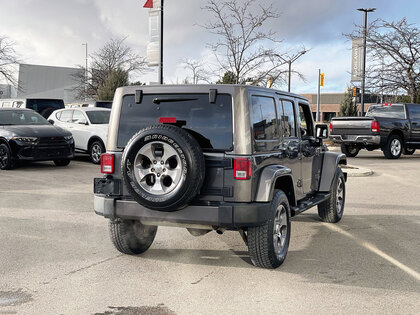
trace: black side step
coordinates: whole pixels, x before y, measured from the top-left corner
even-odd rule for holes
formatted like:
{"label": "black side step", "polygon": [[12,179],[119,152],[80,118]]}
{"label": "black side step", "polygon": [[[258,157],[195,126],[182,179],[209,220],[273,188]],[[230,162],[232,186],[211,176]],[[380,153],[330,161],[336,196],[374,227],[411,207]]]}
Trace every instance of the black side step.
{"label": "black side step", "polygon": [[298,205],[294,207],[291,207],[291,215],[292,217],[305,211],[321,203],[330,197],[330,193],[318,193],[314,195],[313,195],[298,202]]}

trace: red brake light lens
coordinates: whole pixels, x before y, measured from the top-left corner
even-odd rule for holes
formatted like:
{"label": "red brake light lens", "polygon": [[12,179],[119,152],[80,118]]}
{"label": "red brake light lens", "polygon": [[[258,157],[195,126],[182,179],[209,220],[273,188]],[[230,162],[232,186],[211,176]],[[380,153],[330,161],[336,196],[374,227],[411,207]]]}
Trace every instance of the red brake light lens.
{"label": "red brake light lens", "polygon": [[159,117],[159,123],[175,123],[177,122],[177,118],[175,117]]}
{"label": "red brake light lens", "polygon": [[378,121],[372,121],[371,127],[371,131],[374,132],[378,132],[380,131],[379,126],[379,125]]}
{"label": "red brake light lens", "polygon": [[112,174],[114,171],[114,155],[112,154],[102,154],[101,157],[101,173],[106,174]]}
{"label": "red brake light lens", "polygon": [[251,174],[251,165],[250,161],[246,158],[235,158],[234,161],[234,179],[239,180],[246,180],[250,178]]}
{"label": "red brake light lens", "polygon": [[329,130],[331,133],[333,129],[333,125],[332,122],[330,122],[329,126]]}

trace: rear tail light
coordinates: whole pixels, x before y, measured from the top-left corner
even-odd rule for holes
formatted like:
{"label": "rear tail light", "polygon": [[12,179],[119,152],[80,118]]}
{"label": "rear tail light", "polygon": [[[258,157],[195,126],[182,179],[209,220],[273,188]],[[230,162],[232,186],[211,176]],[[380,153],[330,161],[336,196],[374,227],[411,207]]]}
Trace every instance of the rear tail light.
{"label": "rear tail light", "polygon": [[378,132],[380,131],[379,126],[379,125],[378,121],[372,121],[371,127],[371,131],[374,132]]}
{"label": "rear tail light", "polygon": [[246,180],[250,178],[251,174],[251,165],[250,161],[246,158],[235,158],[234,161],[234,179],[239,180]]}
{"label": "rear tail light", "polygon": [[114,155],[112,154],[102,154],[101,157],[101,173],[106,174],[112,174],[114,171]]}
{"label": "rear tail light", "polygon": [[175,117],[159,117],[158,122],[161,123],[175,123],[177,122],[177,118]]}
{"label": "rear tail light", "polygon": [[331,133],[333,129],[333,125],[332,122],[330,122],[329,126],[329,130]]}

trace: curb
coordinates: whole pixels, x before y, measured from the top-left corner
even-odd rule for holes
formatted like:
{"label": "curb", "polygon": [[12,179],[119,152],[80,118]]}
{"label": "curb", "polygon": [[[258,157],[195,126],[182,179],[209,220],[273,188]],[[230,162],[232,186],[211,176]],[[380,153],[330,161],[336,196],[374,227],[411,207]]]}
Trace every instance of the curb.
{"label": "curb", "polygon": [[345,172],[346,172],[348,177],[366,177],[372,175],[374,172],[372,170],[365,168],[358,167],[347,165],[341,167],[344,173]]}

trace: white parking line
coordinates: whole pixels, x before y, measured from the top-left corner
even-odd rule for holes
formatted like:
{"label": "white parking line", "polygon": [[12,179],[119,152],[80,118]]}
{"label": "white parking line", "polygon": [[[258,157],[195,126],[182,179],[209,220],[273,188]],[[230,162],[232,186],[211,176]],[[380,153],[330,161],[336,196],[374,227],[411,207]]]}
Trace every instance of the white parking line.
{"label": "white parking line", "polygon": [[384,259],[408,274],[420,282],[420,273],[419,273],[385,253],[372,244],[368,242],[359,239],[336,225],[325,223],[322,224],[330,229],[343,235],[353,240],[358,244]]}

